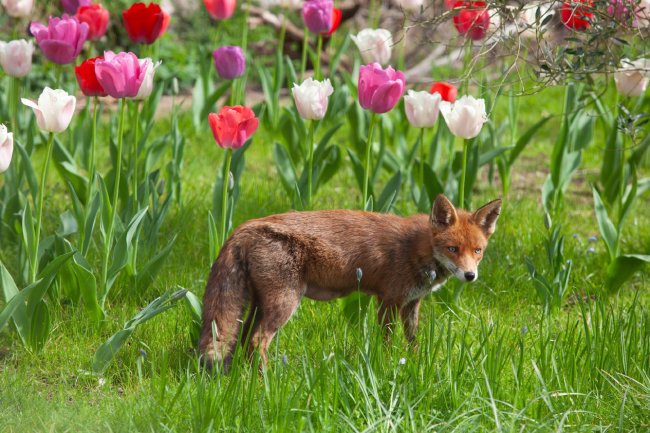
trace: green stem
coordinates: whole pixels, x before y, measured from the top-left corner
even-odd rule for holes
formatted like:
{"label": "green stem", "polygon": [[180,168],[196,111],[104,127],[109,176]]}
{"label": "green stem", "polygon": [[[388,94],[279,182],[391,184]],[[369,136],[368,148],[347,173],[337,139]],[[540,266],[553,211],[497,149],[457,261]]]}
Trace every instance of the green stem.
{"label": "green stem", "polygon": [[284,52],[284,45],[286,37],[287,19],[285,14],[283,12],[282,18],[280,34],[278,50],[280,54],[279,58],[282,59]]}
{"label": "green stem", "polygon": [[405,31],[404,30],[402,40],[399,47],[399,51],[398,68],[400,70],[404,70],[405,60],[405,48],[406,44],[407,32]]}
{"label": "green stem", "polygon": [[20,129],[17,121],[18,103],[20,96],[20,80],[15,77],[11,77],[12,82],[11,89],[12,92],[11,97],[11,123],[13,131],[17,131]]}
{"label": "green stem", "polygon": [[314,140],[315,120],[311,120],[310,123],[308,135],[308,143],[309,147],[308,158],[308,190],[307,203],[310,207],[312,200],[313,164]]}
{"label": "green stem", "polygon": [[134,126],[133,124],[134,132],[134,140],[132,148],[132,154],[131,158],[133,178],[132,183],[133,190],[134,208],[134,212],[136,212],[138,208],[138,187],[139,183],[138,174],[138,154],[139,140],[140,118],[140,101],[136,101],[134,106],[136,111],[134,118]]}
{"label": "green stem", "polygon": [[229,148],[227,150],[225,166],[223,174],[222,185],[221,222],[221,240],[220,244],[222,247],[225,242],[226,238],[226,227],[228,192],[228,187],[230,174],[230,170],[233,150]]}
{"label": "green stem", "polygon": [[462,84],[463,84],[464,92],[469,94],[469,90],[470,74],[468,70],[471,62],[472,52],[472,41],[470,38],[466,38],[464,60],[463,73],[465,77]]}
{"label": "green stem", "polygon": [[368,139],[366,145],[366,153],[364,163],[364,173],[363,196],[363,200],[362,207],[364,210],[368,199],[369,182],[370,162],[372,144],[372,140],[375,124],[377,121],[377,114],[373,112],[370,117],[370,121]]}
{"label": "green stem", "polygon": [[321,80],[320,66],[321,64],[321,54],[323,41],[323,37],[322,34],[318,34],[317,41],[316,62],[315,61],[314,79],[317,80]]}
{"label": "green stem", "polygon": [[247,0],[245,9],[244,14],[244,19],[242,33],[242,40],[241,47],[245,54],[247,53],[248,30],[248,21],[250,13],[250,0]]}
{"label": "green stem", "polygon": [[424,128],[420,128],[419,136],[420,150],[420,183],[419,187],[421,188],[421,191],[424,191],[424,164],[425,158],[424,135]]}
{"label": "green stem", "polygon": [[303,38],[303,43],[301,59],[301,81],[305,81],[306,65],[307,57],[307,53],[309,41],[309,33],[307,28],[305,28]]}
{"label": "green stem", "polygon": [[91,146],[88,164],[89,177],[89,181],[87,195],[87,199],[86,204],[88,205],[91,199],[94,185],[96,165],[96,142],[97,122],[99,102],[97,97],[93,97],[93,121],[91,127]]}
{"label": "green stem", "polygon": [[42,224],[43,204],[45,192],[45,185],[48,169],[52,154],[54,134],[50,131],[48,138],[46,153],[46,158],[41,172],[40,185],[38,193],[38,199],[36,211],[37,212],[37,216],[33,249],[31,253],[31,268],[30,283],[35,282],[38,274],[38,253],[41,228]]}
{"label": "green stem", "polygon": [[459,199],[458,203],[459,207],[464,208],[465,206],[465,193],[466,171],[467,165],[468,149],[471,141],[468,139],[464,140],[462,165],[461,178],[459,186]]}
{"label": "green stem", "polygon": [[118,145],[116,159],[115,177],[112,206],[110,203],[110,212],[107,235],[104,246],[104,253],[102,269],[102,282],[104,285],[104,291],[101,297],[101,306],[103,308],[107,292],[107,278],[109,259],[109,255],[113,241],[114,231],[114,224],[116,212],[118,205],[122,159],[123,143],[124,119],[126,104],[126,99],[120,99],[120,113],[118,131]]}

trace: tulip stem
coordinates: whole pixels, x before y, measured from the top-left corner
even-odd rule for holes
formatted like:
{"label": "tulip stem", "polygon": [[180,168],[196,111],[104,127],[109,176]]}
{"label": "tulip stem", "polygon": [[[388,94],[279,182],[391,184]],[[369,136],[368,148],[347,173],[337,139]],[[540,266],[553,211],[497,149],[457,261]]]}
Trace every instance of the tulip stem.
{"label": "tulip stem", "polygon": [[221,240],[220,244],[222,247],[225,242],[226,238],[226,223],[227,213],[228,191],[229,182],[230,174],[230,170],[233,150],[229,147],[227,150],[222,182],[222,187],[221,220]]}
{"label": "tulip stem", "polygon": [[138,156],[139,140],[140,118],[140,101],[136,101],[134,106],[136,112],[134,118],[134,140],[132,150],[132,155],[133,185],[134,211],[137,211],[138,207],[138,186],[139,182],[138,175]]}
{"label": "tulip stem", "polygon": [[279,59],[282,60],[284,52],[284,46],[286,37],[287,19],[285,14],[286,12],[282,14],[282,17],[280,34],[278,50],[280,54]]}
{"label": "tulip stem", "polygon": [[323,40],[323,36],[319,32],[317,39],[317,46],[316,57],[314,73],[314,79],[316,80],[320,80],[321,78],[320,68],[321,62],[321,55]]}
{"label": "tulip stem", "polygon": [[31,268],[30,283],[35,282],[38,274],[38,253],[40,236],[42,221],[44,194],[45,196],[45,185],[48,169],[52,154],[54,134],[50,131],[48,138],[46,153],[46,158],[41,172],[40,185],[36,210],[37,214],[36,226],[35,228],[33,249],[31,252]]}
{"label": "tulip stem", "polygon": [[424,135],[424,128],[420,128],[419,136],[420,150],[420,187],[423,194],[424,191],[424,164],[425,158]]}
{"label": "tulip stem", "polygon": [[88,162],[89,180],[87,195],[87,199],[86,204],[88,205],[90,202],[94,185],[95,175],[96,146],[96,141],[97,121],[99,104],[98,97],[95,96],[93,99],[93,121],[91,127],[91,146],[89,158]]}
{"label": "tulip stem", "polygon": [[362,208],[366,209],[365,208],[368,198],[369,183],[370,163],[372,144],[372,140],[375,124],[377,121],[377,114],[373,112],[370,116],[370,120],[368,138],[366,146],[366,153],[364,163],[365,163],[364,170],[363,198]]}
{"label": "tulip stem", "polygon": [[465,193],[466,173],[468,154],[468,149],[471,143],[471,139],[465,139],[463,147],[463,156],[461,174],[461,178],[459,186],[459,199],[458,203],[461,208],[465,206]]}
{"label": "tulip stem", "polygon": [[315,125],[316,121],[312,120],[311,119],[310,123],[308,135],[308,143],[309,147],[308,158],[308,189],[307,203],[310,207],[312,200],[313,178],[313,168],[314,146],[314,135]]}
{"label": "tulip stem", "polygon": [[306,67],[307,55],[309,34],[307,29],[305,27],[303,38],[303,43],[301,61],[301,81],[305,80]]}
{"label": "tulip stem", "polygon": [[109,203],[110,209],[110,214],[108,224],[107,236],[105,240],[104,249],[104,253],[102,269],[102,281],[104,285],[104,291],[100,298],[101,307],[103,308],[108,289],[108,274],[109,254],[111,249],[114,232],[114,223],[118,204],[122,159],[123,143],[124,121],[126,104],[126,100],[122,98],[120,101],[120,113],[118,131],[118,139],[116,160],[115,177],[112,206]]}
{"label": "tulip stem", "polygon": [[20,96],[20,80],[15,77],[11,77],[12,83],[11,89],[12,91],[10,104],[11,112],[11,119],[12,129],[16,131],[20,129],[17,121],[18,103]]}

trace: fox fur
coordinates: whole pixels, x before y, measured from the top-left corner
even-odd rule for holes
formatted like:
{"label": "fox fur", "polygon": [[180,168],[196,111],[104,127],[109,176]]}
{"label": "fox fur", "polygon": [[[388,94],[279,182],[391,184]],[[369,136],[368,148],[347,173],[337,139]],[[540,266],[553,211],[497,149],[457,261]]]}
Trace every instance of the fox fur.
{"label": "fox fur", "polygon": [[[387,326],[397,317],[401,319],[407,339],[413,340],[416,334],[420,301],[427,294],[437,290],[452,274],[463,281],[474,281],[478,275],[478,267],[490,237],[494,232],[501,207],[501,200],[494,200],[472,213],[454,207],[446,197],[439,195],[435,201],[430,215],[420,214],[405,218],[394,215],[348,210],[293,212],[251,220],[239,226],[225,243],[213,265],[204,296],[203,324],[199,344],[203,362],[209,369],[217,362],[227,370],[241,331],[241,342],[247,342],[249,352],[259,349],[262,362],[266,363],[268,346],[278,329],[286,323],[297,309],[302,297],[325,301],[345,296],[358,289],[379,299],[378,317],[381,324]],[[361,282],[357,281],[357,268],[362,270]],[[242,320],[247,306],[249,311],[246,321]]]}

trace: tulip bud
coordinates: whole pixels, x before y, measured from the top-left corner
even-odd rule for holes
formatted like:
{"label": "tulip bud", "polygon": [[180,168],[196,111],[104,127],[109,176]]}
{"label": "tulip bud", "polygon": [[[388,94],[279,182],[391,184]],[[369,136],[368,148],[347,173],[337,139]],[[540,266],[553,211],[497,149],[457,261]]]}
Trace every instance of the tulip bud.
{"label": "tulip bud", "polygon": [[359,71],[358,90],[359,104],[364,108],[380,114],[390,111],[400,99],[404,92],[405,84],[404,74],[400,71],[396,71],[390,66],[384,69],[377,62],[369,65],[361,66]]}
{"label": "tulip bud", "polygon": [[4,172],[9,168],[12,158],[14,144],[13,141],[13,133],[9,133],[5,125],[1,123],[0,128],[0,173]]}
{"label": "tulip bud", "polygon": [[217,113],[209,113],[208,120],[214,137],[219,147],[227,149],[237,149],[243,146],[256,130],[259,122],[253,111],[250,108],[242,106],[225,106]]}
{"label": "tulip bud", "polygon": [[592,7],[593,0],[574,0],[570,1],[564,1],[560,11],[560,17],[563,24],[569,28],[576,30],[584,30],[591,26],[591,21],[594,17],[594,13]]}
{"label": "tulip bud", "polygon": [[123,52],[116,54],[111,51],[105,51],[103,59],[97,59],[95,66],[96,75],[99,82],[107,94],[117,99],[122,98],[135,98],[138,94],[147,73],[148,68],[151,62],[147,59],[140,60],[134,53],[128,52]]}
{"label": "tulip bud", "polygon": [[34,0],[2,0],[2,5],[8,15],[16,18],[27,17],[31,15],[34,4]]}
{"label": "tulip bud", "polygon": [[391,56],[393,41],[390,31],[383,29],[364,29],[355,36],[350,36],[357,46],[365,63],[378,63],[383,65],[389,63]]}
{"label": "tulip bud", "polygon": [[219,48],[213,52],[213,57],[216,68],[221,78],[230,80],[241,76],[244,74],[246,66],[246,59],[243,50],[237,46],[225,46]]}
{"label": "tulip bud", "polygon": [[629,59],[622,59],[621,64],[622,66],[614,75],[617,91],[624,96],[634,97],[643,95],[647,87],[650,80],[650,59],[638,59],[634,61],[630,61]]}
{"label": "tulip bud", "polygon": [[323,118],[327,112],[329,96],[333,93],[333,88],[329,79],[321,82],[309,78],[299,85],[295,83],[292,89],[293,97],[300,116],[305,119],[318,120]]}
{"label": "tulip bud", "polygon": [[165,11],[156,3],[149,3],[149,6],[142,3],[135,3],[128,9],[122,12],[124,26],[131,41],[138,43],[151,44],[164,34],[170,22],[170,15]]}
{"label": "tulip bud", "polygon": [[303,3],[302,14],[303,20],[308,29],[313,33],[328,33],[332,27],[333,19],[333,0],[307,0]]}
{"label": "tulip bud", "polygon": [[173,77],[172,80],[172,94],[174,95],[178,95],[179,93],[179,82],[177,77]]}
{"label": "tulip bud", "polygon": [[485,107],[485,103],[483,99],[476,99],[471,96],[463,96],[453,104],[445,101],[440,102],[440,110],[451,132],[456,136],[468,139],[474,138],[479,134],[484,123],[488,121]]}
{"label": "tulip bud", "polygon": [[211,17],[216,20],[224,20],[230,18],[233,14],[235,10],[237,5],[236,0],[203,0],[206,9]]}
{"label": "tulip bud", "polygon": [[434,93],[439,93],[443,101],[451,102],[455,102],[457,95],[457,88],[453,85],[449,83],[443,82],[437,82],[432,84],[429,92],[433,94]]}
{"label": "tulip bud", "polygon": [[72,119],[76,105],[76,98],[63,90],[59,89],[53,90],[47,86],[40,95],[37,103],[27,99],[23,98],[21,100],[23,104],[31,108],[35,112],[38,127],[45,132],[59,133],[65,131],[69,125]]}
{"label": "tulip bud", "polygon": [[30,73],[32,68],[32,57],[34,50],[33,43],[22,39],[20,40],[14,40],[7,43],[0,41],[0,64],[7,75],[14,77],[23,77]]}
{"label": "tulip bud", "polygon": [[87,23],[80,23],[76,17],[69,17],[64,14],[62,18],[54,17],[50,17],[48,23],[47,27],[38,22],[32,22],[30,26],[30,32],[36,39],[37,43],[45,56],[51,61],[58,64],[66,64],[73,63],[81,51],[88,35],[89,27]]}
{"label": "tulip bud", "polygon": [[99,3],[86,6],[80,6],[76,13],[76,16],[79,21],[88,24],[89,28],[88,39],[95,40],[104,36],[108,27],[110,16],[108,11],[100,4]]}
{"label": "tulip bud", "polygon": [[459,9],[457,15],[453,17],[453,23],[459,34],[467,37],[473,40],[480,40],[486,37],[490,24],[490,16],[485,2],[481,1],[457,1],[453,6]]}
{"label": "tulip bud", "polygon": [[426,91],[416,92],[410,89],[404,99],[405,105],[405,112],[410,123],[413,127],[420,128],[432,127],[436,123],[439,113],[439,105],[441,101],[441,97],[439,93],[430,94]]}
{"label": "tulip bud", "polygon": [[153,90],[153,79],[155,74],[155,70],[159,67],[162,62],[160,60],[155,64],[153,64],[151,59],[147,58],[148,59],[140,60],[140,63],[145,70],[144,78],[136,96],[134,99],[139,100],[143,100],[149,97]]}

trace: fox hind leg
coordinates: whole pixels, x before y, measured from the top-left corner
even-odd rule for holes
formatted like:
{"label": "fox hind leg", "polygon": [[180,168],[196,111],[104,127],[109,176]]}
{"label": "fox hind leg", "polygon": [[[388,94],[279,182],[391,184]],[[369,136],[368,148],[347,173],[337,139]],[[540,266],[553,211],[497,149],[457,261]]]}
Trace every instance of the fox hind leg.
{"label": "fox hind leg", "polygon": [[409,343],[413,343],[415,340],[419,319],[419,314],[420,300],[418,299],[405,304],[400,310],[400,317],[403,324],[404,332],[405,336]]}

